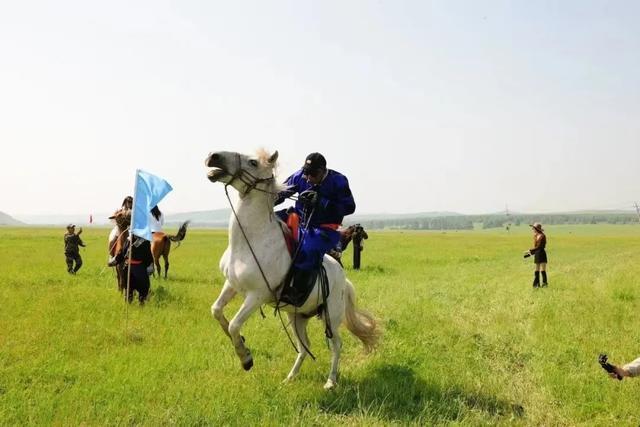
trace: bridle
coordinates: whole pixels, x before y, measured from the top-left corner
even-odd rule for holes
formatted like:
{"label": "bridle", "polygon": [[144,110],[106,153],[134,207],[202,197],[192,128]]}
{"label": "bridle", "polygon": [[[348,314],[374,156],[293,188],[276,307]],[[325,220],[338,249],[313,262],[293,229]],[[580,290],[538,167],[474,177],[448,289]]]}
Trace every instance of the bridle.
{"label": "bridle", "polygon": [[241,196],[245,196],[255,189],[255,190],[270,194],[278,194],[274,192],[264,189],[256,187],[260,184],[273,182],[275,178],[273,174],[269,177],[265,178],[261,178],[254,175],[252,173],[241,167],[241,158],[239,153],[236,153],[236,172],[231,176],[231,180],[225,184],[225,189],[236,180],[241,181],[246,187]]}
{"label": "bridle", "polygon": [[274,182],[275,178],[273,174],[267,178],[260,178],[247,171],[241,167],[241,161],[240,154],[236,152],[236,157],[237,169],[228,183],[225,183],[224,187],[226,196],[237,223],[257,265],[268,289],[272,295],[275,301],[278,301],[275,289],[272,288],[260,264],[252,246],[240,221],[235,208],[228,193],[228,188],[235,180],[239,180],[247,187],[241,195],[245,196],[255,189],[255,190],[270,194],[278,194],[275,192],[258,188],[257,185],[264,183]]}

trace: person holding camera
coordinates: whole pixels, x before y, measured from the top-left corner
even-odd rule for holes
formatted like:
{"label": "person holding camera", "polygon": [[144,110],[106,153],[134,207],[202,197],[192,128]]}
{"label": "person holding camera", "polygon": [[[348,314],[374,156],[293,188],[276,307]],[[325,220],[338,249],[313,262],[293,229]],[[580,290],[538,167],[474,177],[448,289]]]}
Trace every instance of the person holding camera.
{"label": "person holding camera", "polygon": [[65,249],[64,250],[68,273],[72,274],[76,274],[83,264],[79,251],[79,246],[86,247],[79,235],[82,233],[82,228],[80,227],[77,234],[75,232],[75,225],[70,223],[67,227],[67,232],[64,236]]}
{"label": "person holding camera", "polygon": [[279,193],[275,202],[276,206],[280,204],[287,198],[297,193],[298,197],[293,210],[282,210],[275,212],[285,223],[289,214],[299,215],[301,219],[300,236],[301,245],[299,249],[289,276],[294,278],[294,283],[312,275],[322,263],[323,256],[337,245],[341,239],[338,230],[345,216],[353,213],[356,206],[349,186],[348,179],[342,174],[326,167],[326,160],[321,153],[311,153],[306,158],[303,167],[286,179],[285,183],[287,189]]}
{"label": "person holding camera", "polygon": [[601,356],[601,360],[600,362],[603,367],[608,373],[611,378],[621,380],[625,377],[635,377],[640,376],[640,357],[631,362],[623,366],[619,366],[608,363],[606,355],[602,361],[603,356]]}
{"label": "person holding camera", "polygon": [[[534,237],[533,238],[534,247],[523,254],[525,258],[532,256],[534,256],[535,269],[533,287],[536,288],[548,286],[546,267],[547,261],[547,254],[545,249],[546,245],[546,236],[540,223],[535,223],[529,226],[532,228]],[[540,275],[542,275],[542,285],[540,285]]]}

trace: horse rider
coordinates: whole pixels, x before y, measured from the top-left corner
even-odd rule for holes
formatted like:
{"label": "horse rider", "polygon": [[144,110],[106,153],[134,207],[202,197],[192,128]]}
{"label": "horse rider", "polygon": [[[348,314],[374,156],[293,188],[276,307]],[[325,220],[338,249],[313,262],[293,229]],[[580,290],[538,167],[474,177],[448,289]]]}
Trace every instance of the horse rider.
{"label": "horse rider", "polygon": [[78,233],[75,233],[75,225],[70,223],[67,227],[67,232],[64,236],[65,250],[64,250],[68,273],[72,274],[76,274],[83,264],[79,251],[79,246],[86,247],[80,237],[82,230],[81,226],[78,230]]}
{"label": "horse rider", "polygon": [[149,223],[150,228],[152,233],[160,233],[164,235],[163,229],[164,221],[164,215],[160,210],[157,205],[152,208],[150,212]]}
{"label": "horse rider", "polygon": [[[110,255],[114,257],[115,242],[120,232],[125,230],[119,230],[117,223],[110,233],[108,243],[108,250]],[[111,216],[110,215],[109,219],[113,220],[118,212],[123,212],[128,210],[131,211],[133,206],[133,196],[128,196],[124,198],[120,208]]]}
{"label": "horse rider", "polygon": [[534,255],[534,262],[535,266],[533,288],[540,288],[540,274],[542,274],[542,287],[548,286],[546,267],[547,261],[547,254],[545,249],[546,245],[546,236],[541,224],[536,222],[530,226],[533,232],[533,239],[534,247],[524,253],[524,258]]}
{"label": "horse rider", "polygon": [[337,246],[340,240],[340,234],[338,230],[343,220],[344,216],[352,214],[355,210],[355,203],[347,179],[343,174],[331,169],[327,169],[325,157],[319,153],[315,152],[307,155],[303,167],[287,178],[285,182],[287,189],[279,193],[275,203],[276,207],[287,198],[297,193],[298,197],[292,212],[285,209],[276,212],[279,218],[286,222],[289,213],[294,213],[300,216],[301,220],[300,240],[302,244],[299,248],[288,277],[294,277],[294,287],[296,283],[308,281],[309,277],[313,277],[322,263],[323,256],[329,251]]}

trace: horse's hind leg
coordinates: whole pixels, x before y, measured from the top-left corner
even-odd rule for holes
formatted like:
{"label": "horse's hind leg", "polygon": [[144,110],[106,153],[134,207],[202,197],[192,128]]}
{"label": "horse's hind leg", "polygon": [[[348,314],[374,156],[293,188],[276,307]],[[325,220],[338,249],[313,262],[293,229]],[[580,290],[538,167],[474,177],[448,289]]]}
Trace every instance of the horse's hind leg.
{"label": "horse's hind leg", "polygon": [[226,281],[220,294],[214,303],[211,308],[212,315],[219,323],[223,330],[225,334],[231,338],[231,336],[229,333],[229,323],[225,316],[223,311],[225,306],[236,296],[236,292],[230,285],[228,281]]}
{"label": "horse's hind leg", "polygon": [[[331,390],[337,386],[337,380],[342,343],[339,331],[339,328],[343,320],[345,307],[344,296],[343,292],[339,292],[335,287],[328,299],[325,310],[322,317],[330,335],[329,343],[332,354],[331,369],[327,380],[324,386],[324,390]],[[327,315],[329,319],[328,325],[326,321]]]}
{"label": "horse's hind leg", "polygon": [[293,380],[298,374],[302,364],[308,353],[305,349],[310,349],[310,345],[307,333],[307,325],[309,319],[301,316],[288,313],[290,323],[294,325],[294,332],[296,337],[297,343],[298,355],[292,368],[285,380],[285,382]]}
{"label": "horse's hind leg", "polygon": [[157,272],[159,279],[161,276],[161,269],[159,259],[159,255],[157,258],[154,254],[154,261],[155,269],[154,276],[155,278],[155,273]]}
{"label": "horse's hind leg", "polygon": [[164,278],[166,279],[167,277],[169,266],[169,258],[170,246],[171,244],[169,239],[166,239],[165,249],[163,253],[164,262],[165,266]]}
{"label": "horse's hind leg", "polygon": [[246,297],[241,307],[229,324],[229,333],[236,352],[241,361],[242,365],[245,370],[249,370],[253,365],[253,359],[250,350],[245,346],[244,339],[240,334],[240,331],[243,325],[250,316],[263,302],[253,294],[249,293]]}

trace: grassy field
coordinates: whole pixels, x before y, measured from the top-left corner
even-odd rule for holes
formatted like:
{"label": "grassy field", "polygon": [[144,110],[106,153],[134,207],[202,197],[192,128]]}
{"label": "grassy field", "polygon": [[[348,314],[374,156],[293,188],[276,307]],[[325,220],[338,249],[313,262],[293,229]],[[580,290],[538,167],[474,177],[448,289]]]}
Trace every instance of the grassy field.
{"label": "grassy field", "polygon": [[[42,424],[73,425],[137,424],[228,425],[381,425],[395,424],[638,425],[640,421],[640,379],[619,382],[608,379],[597,363],[598,352],[607,351],[614,362],[628,361],[640,355],[640,226],[569,226],[548,228],[550,288],[538,290],[531,289],[533,264],[520,256],[531,244],[530,230],[432,233],[412,232],[371,232],[363,257],[363,270],[347,272],[357,289],[360,306],[372,311],[386,330],[378,352],[364,356],[358,342],[343,328],[344,348],[338,390],[326,394],[322,389],[330,364],[321,323],[312,320],[310,331],[318,361],[307,360],[296,383],[281,385],[296,356],[270,309],[265,320],[256,315],[248,321],[243,334],[256,359],[252,372],[243,372],[230,344],[210,315],[210,307],[221,287],[222,277],[216,266],[226,244],[226,231],[191,230],[182,246],[172,252],[169,280],[152,279],[152,296],[147,306],[130,305],[126,331],[124,304],[117,291],[114,273],[105,266],[106,229],[85,229],[84,266],[76,277],[66,274],[61,229],[1,228],[0,251],[0,423],[7,425]],[[229,316],[239,305],[239,300],[230,305]]]}

